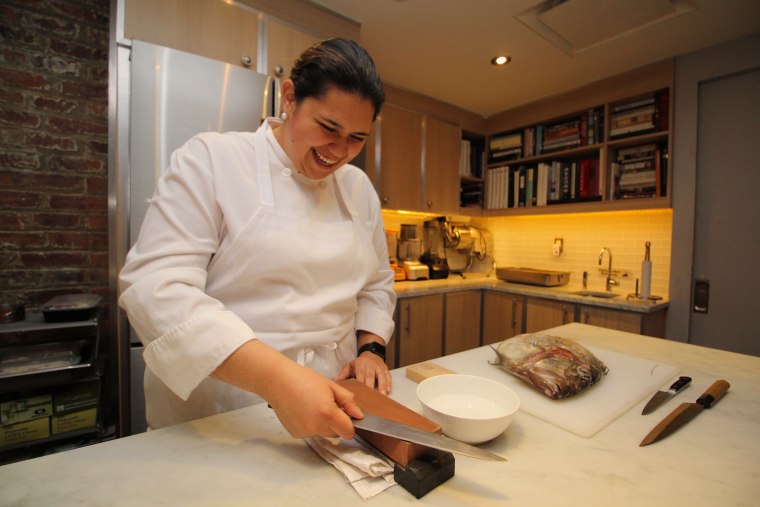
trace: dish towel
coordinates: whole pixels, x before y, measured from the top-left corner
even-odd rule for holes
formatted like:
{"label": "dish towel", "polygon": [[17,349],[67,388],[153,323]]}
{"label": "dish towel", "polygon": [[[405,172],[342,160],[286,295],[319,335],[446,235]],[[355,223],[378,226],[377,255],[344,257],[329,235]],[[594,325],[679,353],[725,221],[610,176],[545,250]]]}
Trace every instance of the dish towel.
{"label": "dish towel", "polygon": [[305,439],[315,452],[341,472],[345,478],[354,488],[361,497],[366,500],[375,496],[396,483],[393,477],[393,466],[356,440],[330,439],[323,437],[310,437]]}

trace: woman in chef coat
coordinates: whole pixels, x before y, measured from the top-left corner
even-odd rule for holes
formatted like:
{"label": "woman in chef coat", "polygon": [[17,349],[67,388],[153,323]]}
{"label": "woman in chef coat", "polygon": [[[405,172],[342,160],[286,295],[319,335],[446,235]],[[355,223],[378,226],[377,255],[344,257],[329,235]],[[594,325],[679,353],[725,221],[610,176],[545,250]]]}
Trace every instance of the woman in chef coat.
{"label": "woman in chef coat", "polygon": [[378,197],[364,172],[348,164],[361,150],[384,100],[381,82],[369,54],[352,40],[330,39],[307,49],[294,65],[290,78],[282,83],[283,113],[280,119],[268,118],[255,133],[206,133],[195,136],[175,152],[157,185],[138,238],[119,276],[121,294],[119,302],[144,345],[147,423],[152,429],[266,401],[292,436],[354,436],[350,417],[363,416],[350,393],[333,381],[353,377],[387,394],[392,386],[384,359],[384,348],[393,331],[392,313],[396,302]]}

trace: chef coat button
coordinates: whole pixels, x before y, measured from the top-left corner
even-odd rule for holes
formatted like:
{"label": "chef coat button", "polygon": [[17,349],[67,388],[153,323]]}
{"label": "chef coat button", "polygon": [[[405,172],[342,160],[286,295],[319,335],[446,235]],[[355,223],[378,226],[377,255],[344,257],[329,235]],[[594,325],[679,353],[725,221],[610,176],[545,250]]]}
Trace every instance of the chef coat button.
{"label": "chef coat button", "polygon": [[291,175],[291,169],[287,168],[284,168],[282,172],[282,175],[288,177]]}

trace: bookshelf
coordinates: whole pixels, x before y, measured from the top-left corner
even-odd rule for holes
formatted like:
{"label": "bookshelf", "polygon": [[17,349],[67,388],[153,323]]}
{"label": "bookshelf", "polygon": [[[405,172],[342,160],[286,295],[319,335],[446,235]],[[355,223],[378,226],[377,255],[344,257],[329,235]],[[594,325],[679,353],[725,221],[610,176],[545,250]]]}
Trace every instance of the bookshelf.
{"label": "bookshelf", "polygon": [[484,172],[483,209],[484,216],[563,213],[627,209],[668,208],[671,202],[672,85],[673,66],[670,60],[592,84],[585,88],[503,113],[492,121],[485,141],[486,163]]}

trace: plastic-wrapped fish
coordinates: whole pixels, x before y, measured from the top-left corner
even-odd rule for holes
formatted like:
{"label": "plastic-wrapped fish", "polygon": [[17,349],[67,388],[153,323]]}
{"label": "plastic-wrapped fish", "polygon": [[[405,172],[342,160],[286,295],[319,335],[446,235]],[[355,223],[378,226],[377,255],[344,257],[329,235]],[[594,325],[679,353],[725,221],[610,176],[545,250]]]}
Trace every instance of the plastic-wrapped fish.
{"label": "plastic-wrapped fish", "polygon": [[492,364],[498,365],[508,372],[520,378],[553,399],[560,399],[575,395],[597,382],[608,372],[608,368],[587,349],[575,341],[545,334],[534,333],[519,335],[508,339],[493,347],[498,357]]}

